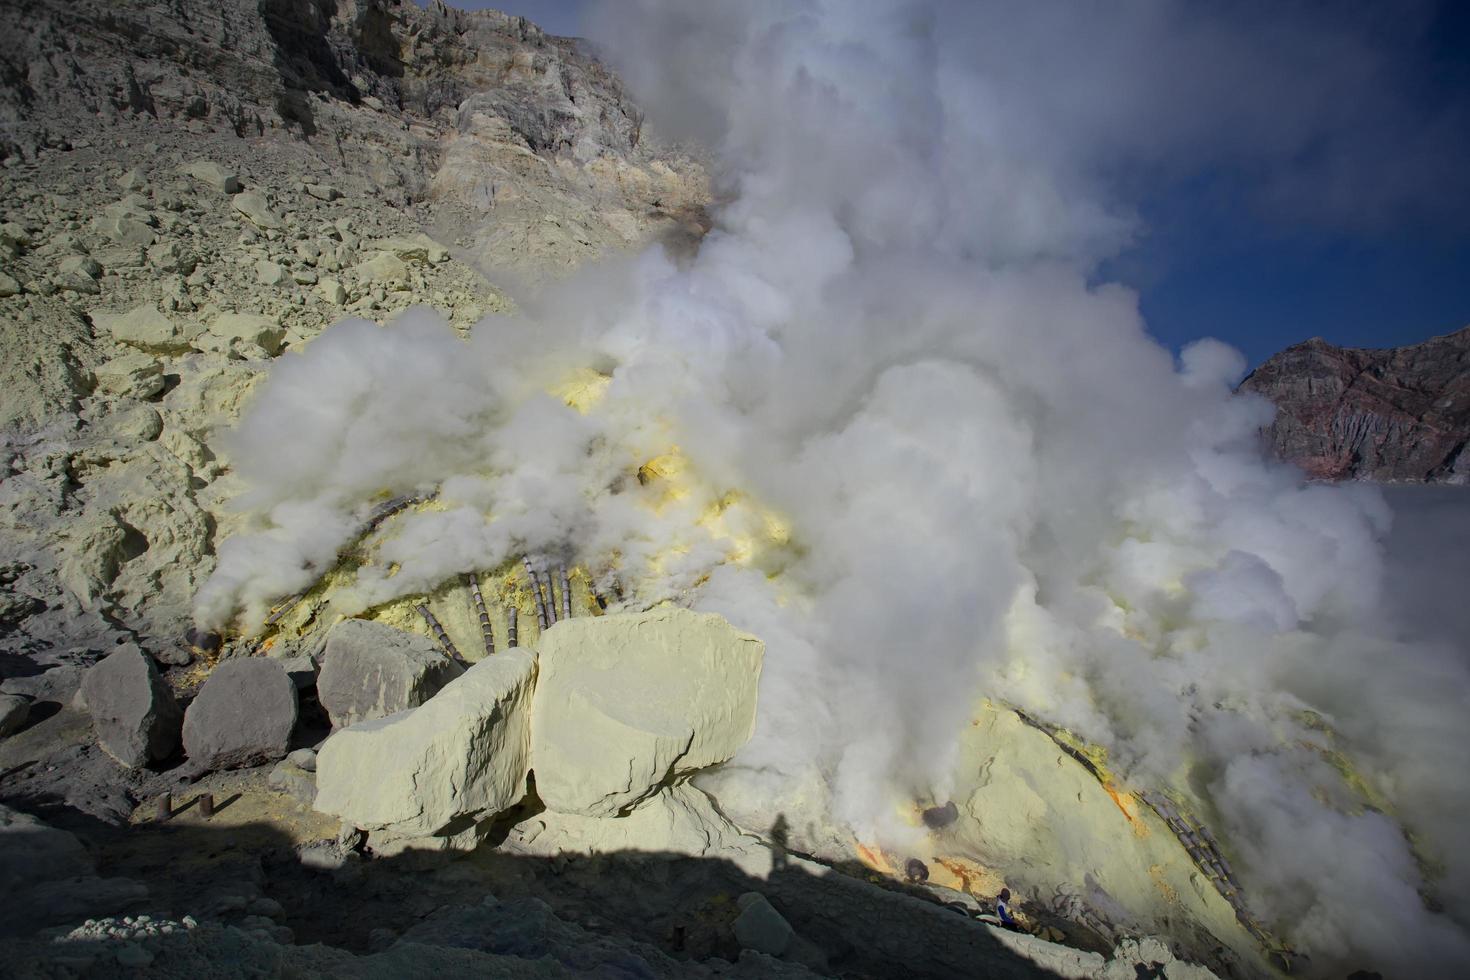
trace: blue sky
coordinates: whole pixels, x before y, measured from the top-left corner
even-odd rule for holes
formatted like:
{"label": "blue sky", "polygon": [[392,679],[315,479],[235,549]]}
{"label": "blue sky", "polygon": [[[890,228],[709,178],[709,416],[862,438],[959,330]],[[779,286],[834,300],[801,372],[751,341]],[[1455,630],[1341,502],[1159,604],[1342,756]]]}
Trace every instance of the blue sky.
{"label": "blue sky", "polygon": [[[1343,0],[1307,15],[1362,22],[1363,43],[1379,46],[1385,81],[1399,96],[1361,118],[1362,133],[1332,133],[1321,153],[1345,155],[1354,190],[1383,185],[1385,202],[1364,201],[1363,214],[1355,213],[1352,196],[1314,214],[1261,193],[1277,176],[1223,164],[1206,155],[1156,181],[1133,179],[1143,189],[1129,195],[1142,220],[1138,242],[1099,269],[1099,279],[1119,280],[1137,289],[1149,330],[1172,349],[1201,336],[1215,336],[1240,348],[1253,365],[1289,345],[1317,335],[1344,346],[1384,347],[1416,342],[1470,324],[1470,196],[1465,179],[1444,188],[1395,186],[1456,169],[1470,174],[1470,155],[1441,160],[1470,149],[1470,134],[1412,139],[1436,126],[1462,130],[1470,117],[1470,1],[1424,0],[1402,5],[1407,15],[1385,27],[1384,11],[1394,8]],[[490,7],[524,15],[554,34],[580,34],[586,0],[462,0],[451,5],[472,9]],[[1402,141],[1408,132],[1413,144],[1401,153],[1371,143]],[[1300,13],[1314,5],[1280,0]]]}

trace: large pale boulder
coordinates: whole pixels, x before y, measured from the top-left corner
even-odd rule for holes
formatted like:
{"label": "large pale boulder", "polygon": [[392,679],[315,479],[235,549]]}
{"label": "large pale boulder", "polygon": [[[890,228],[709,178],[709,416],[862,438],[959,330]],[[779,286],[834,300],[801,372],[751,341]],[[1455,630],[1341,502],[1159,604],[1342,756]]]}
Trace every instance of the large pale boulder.
{"label": "large pale boulder", "polygon": [[375,850],[384,851],[406,838],[418,838],[424,847],[474,846],[474,824],[515,804],[524,796],[529,768],[530,704],[537,671],[535,656],[526,649],[512,649],[480,661],[420,707],[337,731],[321,748],[317,760],[317,809],[368,831]]}
{"label": "large pale boulder", "polygon": [[165,386],[166,382],[162,366],[157,357],[138,351],[133,351],[104,362],[93,369],[98,389],[105,393],[131,396],[138,398],[148,398],[159,393]]}
{"label": "large pale boulder", "polygon": [[398,286],[402,285],[408,278],[408,267],[398,256],[390,252],[377,252],[360,262],[356,267],[358,278],[365,283]]}
{"label": "large pale boulder", "polygon": [[699,857],[716,854],[755,874],[769,871],[770,852],[765,846],[730,823],[714,806],[707,795],[686,781],[662,788],[630,812],[612,818],[560,813],[548,810],[529,815],[510,830],[519,848],[527,853],[548,856],[564,853],[600,854],[631,851]]}
{"label": "large pale boulder", "polygon": [[464,671],[462,666],[446,657],[429,638],[372,621],[352,619],[335,624],[328,633],[322,667],[316,682],[319,700],[337,729],[386,716],[421,705]]}
{"label": "large pale boulder", "polygon": [[100,747],[119,762],[132,769],[168,757],[178,745],[181,713],[172,693],[151,659],[136,645],[130,644],[113,653],[89,669],[83,677],[80,692],[91,715]]}
{"label": "large pale boulder", "polygon": [[233,340],[257,345],[272,355],[279,351],[285,332],[276,318],[250,313],[222,313],[213,320],[208,328],[208,333],[226,344]]}
{"label": "large pale boulder", "polygon": [[201,331],[196,325],[178,323],[153,305],[145,304],[123,313],[92,312],[91,319],[101,328],[107,331],[119,342],[144,351],[159,353],[180,353],[186,351]]}
{"label": "large pale boulder", "polygon": [[380,239],[372,243],[366,248],[394,255],[405,263],[418,265],[437,264],[447,261],[450,257],[448,250],[422,232],[411,235]]}
{"label": "large pale boulder", "polygon": [[299,714],[296,686],[278,661],[267,658],[244,658],[228,661],[215,668],[184,716],[183,744],[192,766],[200,770],[228,769],[259,765],[284,758]]}
{"label": "large pale boulder", "polygon": [[233,195],[231,202],[233,209],[257,227],[264,230],[277,230],[284,227],[284,222],[269,206],[268,202],[259,194],[249,191]]}
{"label": "large pale boulder", "polygon": [[541,672],[532,720],[532,760],[539,796],[550,810],[594,816],[614,816],[650,796],[665,781],[727,760],[748,740],[753,730],[764,644],[755,637],[737,630],[720,616],[667,607],[641,613],[565,620],[548,630],[539,643]]}

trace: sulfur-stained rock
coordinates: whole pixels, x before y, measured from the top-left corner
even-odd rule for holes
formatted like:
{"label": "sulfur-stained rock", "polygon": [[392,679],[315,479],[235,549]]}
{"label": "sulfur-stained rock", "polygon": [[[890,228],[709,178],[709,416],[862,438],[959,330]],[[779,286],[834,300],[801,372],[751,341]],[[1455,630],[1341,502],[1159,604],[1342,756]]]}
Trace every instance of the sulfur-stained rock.
{"label": "sulfur-stained rock", "polygon": [[407,264],[392,252],[380,251],[365,259],[355,267],[360,281],[390,286],[399,285],[406,281],[408,277]]}
{"label": "sulfur-stained rock", "polygon": [[387,716],[424,703],[448,683],[463,673],[463,667],[446,657],[429,638],[368,620],[344,620],[329,631],[321,670],[317,680],[318,697],[337,729]]}
{"label": "sulfur-stained rock", "polygon": [[522,848],[529,853],[549,855],[560,853],[613,853],[623,851],[661,852],[697,857],[717,853],[729,859],[738,856],[769,860],[769,852],[752,837],[745,835],[715,808],[708,795],[685,781],[663,788],[629,812],[616,817],[592,817],[546,810],[526,818],[511,831]]}
{"label": "sulfur-stained rock", "polygon": [[287,284],[292,278],[286,268],[278,263],[262,260],[255,263],[255,278],[258,283],[269,286],[279,286]]}
{"label": "sulfur-stained rock", "polygon": [[113,653],[89,669],[83,677],[79,692],[91,715],[100,746],[118,762],[132,769],[169,757],[178,744],[181,713],[171,691],[148,656],[133,643]]}
{"label": "sulfur-stained rock", "polygon": [[92,312],[91,316],[94,322],[122,343],[147,352],[162,353],[180,353],[189,349],[191,343],[201,332],[197,325],[178,323],[153,305],[145,304],[123,313]]}
{"label": "sulfur-stained rock", "polygon": [[226,343],[236,340],[257,345],[272,355],[278,353],[285,334],[277,319],[259,314],[243,313],[222,313],[211,322],[206,330],[210,335]]}
{"label": "sulfur-stained rock", "polygon": [[530,702],[537,671],[535,656],[526,649],[503,652],[477,663],[420,707],[337,731],[318,751],[316,809],[371,832],[375,850],[406,838],[419,838],[426,847],[473,846],[475,824],[517,803],[524,794],[529,765]]}
{"label": "sulfur-stained rock", "polygon": [[128,352],[101,364],[93,372],[99,390],[106,393],[146,399],[160,392],[166,384],[161,364],[155,356],[141,352]]}
{"label": "sulfur-stained rock", "polygon": [[420,233],[411,235],[377,240],[364,248],[369,251],[374,250],[395,256],[405,263],[418,265],[437,264],[447,261],[450,257],[448,250],[425,234]]}
{"label": "sulfur-stained rock", "polygon": [[533,715],[532,755],[539,795],[550,810],[611,817],[649,796],[669,777],[687,774],[728,759],[750,738],[755,722],[756,696],[765,644],[734,628],[720,616],[664,607],[643,613],[566,620],[549,629],[540,642],[541,675]]}
{"label": "sulfur-stained rock", "polygon": [[194,769],[203,771],[259,765],[284,758],[299,713],[296,687],[278,661],[267,658],[245,658],[226,661],[214,670],[185,714],[183,729],[184,748]]}
{"label": "sulfur-stained rock", "polygon": [[335,306],[341,306],[347,300],[347,292],[339,280],[332,278],[323,278],[317,284],[316,293],[329,303]]}

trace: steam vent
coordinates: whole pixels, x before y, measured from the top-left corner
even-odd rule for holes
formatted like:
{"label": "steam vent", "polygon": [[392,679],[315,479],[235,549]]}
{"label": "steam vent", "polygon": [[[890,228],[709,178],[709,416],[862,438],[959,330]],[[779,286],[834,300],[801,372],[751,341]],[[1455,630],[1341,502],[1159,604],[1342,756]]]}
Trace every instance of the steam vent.
{"label": "steam vent", "polygon": [[[1362,295],[1402,266],[1347,234],[1446,242],[1394,220],[1459,221],[1460,101],[1415,96],[1417,84],[1458,85],[1434,0],[1390,25],[1368,10],[827,0],[571,0],[468,11],[440,0],[14,0],[0,5],[0,791],[0,975],[7,977],[1225,978],[1470,976],[1469,631],[1470,497],[1463,497],[1468,335],[1373,340],[1355,319],[1330,339],[1261,335],[1326,297],[1405,320],[1402,300]],[[1345,267],[1329,282],[1277,282],[1321,267],[1291,250],[1310,240]],[[1457,308],[1423,274],[1412,310]],[[1196,269],[1228,252],[1232,280]]]}

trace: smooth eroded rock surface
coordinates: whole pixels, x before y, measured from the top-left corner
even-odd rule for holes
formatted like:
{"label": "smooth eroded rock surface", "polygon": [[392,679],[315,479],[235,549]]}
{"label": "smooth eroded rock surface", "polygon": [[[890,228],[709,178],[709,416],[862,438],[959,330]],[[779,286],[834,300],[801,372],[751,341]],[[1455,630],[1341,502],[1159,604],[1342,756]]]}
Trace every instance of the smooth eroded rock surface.
{"label": "smooth eroded rock surface", "polygon": [[296,687],[278,661],[265,658],[246,658],[227,661],[215,668],[184,716],[183,745],[192,765],[201,770],[227,769],[258,765],[284,758],[299,714]]}
{"label": "smooth eroded rock surface", "polygon": [[529,766],[530,705],[537,672],[536,659],[529,650],[515,649],[489,657],[467,670],[420,707],[342,729],[329,738],[317,754],[317,809],[375,834],[375,844],[395,838],[449,838],[472,829],[475,822],[506,809],[523,798]]}
{"label": "smooth eroded rock surface", "polygon": [[460,665],[446,657],[428,637],[400,630],[378,622],[354,619],[335,624],[328,634],[324,660],[317,681],[318,696],[336,728],[344,728],[361,722],[388,716],[422,704],[464,671]]}
{"label": "smooth eroded rock surface", "polygon": [[532,761],[540,797],[550,810],[594,816],[613,816],[651,795],[666,780],[727,760],[751,737],[764,644],[755,637],[737,630],[720,616],[669,607],[641,613],[567,620],[552,627],[540,641],[541,670],[532,722]]}

